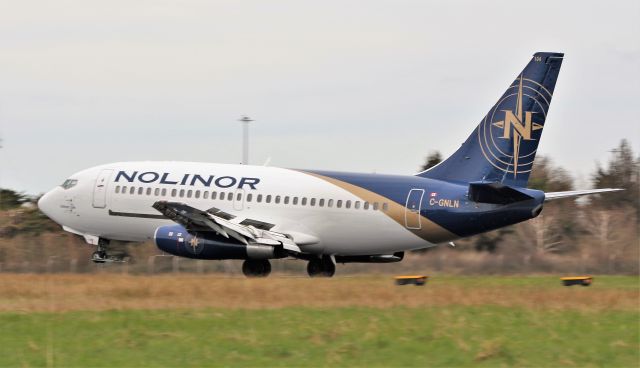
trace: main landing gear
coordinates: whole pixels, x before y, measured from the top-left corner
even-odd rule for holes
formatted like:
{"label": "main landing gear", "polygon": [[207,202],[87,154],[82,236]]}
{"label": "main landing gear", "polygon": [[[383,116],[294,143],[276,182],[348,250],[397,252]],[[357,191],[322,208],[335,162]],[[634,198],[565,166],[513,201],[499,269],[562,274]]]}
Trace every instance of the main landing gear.
{"label": "main landing gear", "polygon": [[242,268],[243,274],[247,277],[264,277],[268,276],[271,272],[271,265],[269,260],[256,260],[248,259],[243,262]]}
{"label": "main landing gear", "polygon": [[314,258],[309,261],[307,267],[307,272],[310,277],[330,277],[334,276],[336,268],[335,264],[331,258],[332,257],[324,256],[321,258]]}
{"label": "main landing gear", "polygon": [[[330,277],[334,276],[336,269],[335,263],[331,257],[327,256],[323,256],[322,258],[313,258],[309,260],[307,267],[307,272],[310,277]],[[271,265],[269,260],[260,260],[248,259],[243,262],[242,268],[243,274],[247,277],[255,278],[258,277],[267,277],[271,272]]]}

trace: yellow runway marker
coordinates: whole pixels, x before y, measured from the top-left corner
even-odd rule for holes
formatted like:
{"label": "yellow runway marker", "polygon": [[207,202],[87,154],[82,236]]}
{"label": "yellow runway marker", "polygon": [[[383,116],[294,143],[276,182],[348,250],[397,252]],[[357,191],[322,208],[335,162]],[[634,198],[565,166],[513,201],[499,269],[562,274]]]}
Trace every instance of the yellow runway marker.
{"label": "yellow runway marker", "polygon": [[417,286],[421,286],[425,284],[428,278],[428,276],[422,275],[405,275],[403,276],[397,276],[395,277],[395,281],[396,285],[402,285],[413,284]]}
{"label": "yellow runway marker", "polygon": [[591,276],[574,276],[570,277],[562,277],[561,280],[564,286],[580,285],[585,286],[590,286],[593,282],[593,277]]}

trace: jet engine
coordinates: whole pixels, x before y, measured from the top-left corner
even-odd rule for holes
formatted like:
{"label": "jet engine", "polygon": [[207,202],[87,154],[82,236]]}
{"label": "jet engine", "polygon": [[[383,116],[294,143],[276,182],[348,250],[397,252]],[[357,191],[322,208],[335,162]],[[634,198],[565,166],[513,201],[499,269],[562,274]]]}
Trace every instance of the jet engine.
{"label": "jet engine", "polygon": [[201,232],[189,232],[183,227],[179,225],[171,225],[157,228],[154,234],[154,240],[157,247],[161,250],[170,254],[187,258],[217,260],[226,259],[262,259],[281,258],[285,256],[284,252],[280,249],[274,246],[266,245],[244,244],[232,238],[226,238],[214,232],[205,231]]}

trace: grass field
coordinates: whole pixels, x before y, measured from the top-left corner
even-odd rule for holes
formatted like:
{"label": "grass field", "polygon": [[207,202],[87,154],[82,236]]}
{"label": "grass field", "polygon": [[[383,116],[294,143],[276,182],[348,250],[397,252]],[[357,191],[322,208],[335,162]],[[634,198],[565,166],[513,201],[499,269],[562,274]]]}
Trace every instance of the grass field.
{"label": "grass field", "polygon": [[638,367],[639,363],[640,335],[639,286],[637,277],[596,277],[592,287],[562,287],[557,277],[437,277],[424,287],[394,286],[391,278],[382,276],[340,277],[329,280],[283,277],[255,280],[208,275],[126,276],[104,275],[0,275],[0,366],[374,366],[578,366]]}

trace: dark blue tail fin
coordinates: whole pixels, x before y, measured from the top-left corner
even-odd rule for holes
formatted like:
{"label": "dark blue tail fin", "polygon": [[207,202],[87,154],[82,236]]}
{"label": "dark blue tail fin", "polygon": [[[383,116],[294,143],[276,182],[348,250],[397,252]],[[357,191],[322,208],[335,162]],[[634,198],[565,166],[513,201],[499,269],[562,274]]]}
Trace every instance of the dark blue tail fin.
{"label": "dark blue tail fin", "polygon": [[466,183],[482,181],[491,182],[501,182],[506,185],[526,187],[541,136],[563,57],[562,53],[538,52],[480,123],[463,145],[451,156],[436,166],[417,175],[422,177]]}

